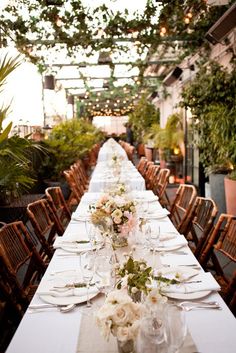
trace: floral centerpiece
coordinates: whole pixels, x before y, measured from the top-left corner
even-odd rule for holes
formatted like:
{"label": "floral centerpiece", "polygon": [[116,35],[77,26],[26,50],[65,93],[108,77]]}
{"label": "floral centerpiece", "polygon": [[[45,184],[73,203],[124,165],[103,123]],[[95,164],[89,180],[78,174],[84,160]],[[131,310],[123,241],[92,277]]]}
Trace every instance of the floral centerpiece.
{"label": "floral centerpiece", "polygon": [[91,216],[91,220],[93,224],[100,227],[102,231],[107,233],[111,235],[114,246],[115,247],[127,246],[127,239],[130,233],[136,225],[136,214],[135,205],[133,201],[123,197],[117,195],[113,196],[108,194],[104,194],[97,202],[94,206],[90,206]]}
{"label": "floral centerpiece", "polygon": [[128,255],[127,261],[121,266],[117,270],[117,275],[121,278],[117,283],[117,288],[120,289],[127,286],[128,292],[134,301],[141,301],[141,293],[147,294],[150,289],[148,285],[151,285],[152,268],[147,266],[146,260],[134,260],[132,255]]}
{"label": "floral centerpiece", "polygon": [[119,352],[134,352],[134,341],[137,336],[139,328],[139,321],[141,317],[143,310],[143,305],[138,303],[134,303],[130,297],[126,292],[118,290],[114,290],[108,294],[104,304],[97,312],[95,316],[97,324],[101,331],[105,339],[109,340],[111,334],[117,338],[118,342]]}

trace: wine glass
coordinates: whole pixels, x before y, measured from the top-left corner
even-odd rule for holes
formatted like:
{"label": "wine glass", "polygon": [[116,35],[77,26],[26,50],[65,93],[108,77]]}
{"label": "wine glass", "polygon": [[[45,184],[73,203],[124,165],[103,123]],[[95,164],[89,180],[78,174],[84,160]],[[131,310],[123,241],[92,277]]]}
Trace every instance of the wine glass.
{"label": "wine glass", "polygon": [[85,264],[83,264],[81,268],[82,270],[82,277],[84,282],[85,282],[87,290],[86,295],[86,308],[91,308],[92,304],[89,298],[89,290],[91,282],[94,276],[95,262],[94,252],[92,251],[90,251],[85,254]]}
{"label": "wine glass", "polygon": [[99,291],[107,296],[107,295],[109,291],[113,286],[112,275],[112,269],[111,256],[107,255],[102,255],[98,257],[97,256],[95,263],[95,271],[97,276],[98,274],[99,282]]}
{"label": "wine glass", "polygon": [[185,312],[180,308],[175,305],[168,305],[166,308],[166,313],[165,318],[166,316],[165,329],[165,338],[168,348],[168,353],[178,353],[180,348],[182,347],[186,336],[187,330],[185,315]]}

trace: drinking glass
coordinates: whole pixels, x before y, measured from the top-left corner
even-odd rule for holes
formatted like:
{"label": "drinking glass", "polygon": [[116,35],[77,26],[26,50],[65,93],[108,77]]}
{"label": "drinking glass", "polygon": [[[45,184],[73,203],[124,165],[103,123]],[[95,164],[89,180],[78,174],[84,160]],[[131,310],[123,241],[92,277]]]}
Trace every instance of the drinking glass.
{"label": "drinking glass", "polygon": [[166,317],[165,328],[165,338],[168,348],[168,353],[178,353],[180,348],[182,347],[186,336],[187,330],[186,322],[185,317],[185,312],[180,308],[175,305],[168,305],[166,308],[166,312],[165,319]]}
{"label": "drinking glass", "polygon": [[108,293],[111,288],[112,290],[113,285],[112,276],[112,269],[111,256],[107,255],[101,255],[96,258],[95,265],[95,272],[98,277],[99,281],[99,291],[107,296]]}
{"label": "drinking glass", "polygon": [[86,253],[84,257],[85,263],[83,264],[81,268],[82,270],[82,277],[84,282],[85,282],[87,290],[86,295],[86,308],[91,308],[92,304],[89,298],[89,291],[90,285],[94,275],[95,261],[94,251],[90,251]]}
{"label": "drinking glass", "polygon": [[156,313],[156,316],[150,313],[143,318],[141,322],[140,329],[137,341],[137,353],[141,353],[145,352],[152,353],[166,353],[165,336],[165,321],[162,313]]}

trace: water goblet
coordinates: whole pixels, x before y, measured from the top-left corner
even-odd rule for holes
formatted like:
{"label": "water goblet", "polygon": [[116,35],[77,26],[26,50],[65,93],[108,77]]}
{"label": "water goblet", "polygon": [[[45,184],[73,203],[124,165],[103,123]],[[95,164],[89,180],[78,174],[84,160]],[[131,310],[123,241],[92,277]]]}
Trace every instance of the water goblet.
{"label": "water goblet", "polygon": [[186,322],[185,317],[185,312],[180,308],[175,305],[168,305],[166,309],[166,313],[165,318],[166,316],[165,329],[165,338],[168,348],[168,353],[178,353],[180,348],[182,347],[186,336],[187,330]]}
{"label": "water goblet", "polygon": [[94,252],[92,251],[90,251],[85,254],[85,261],[86,263],[81,267],[82,271],[82,277],[84,282],[85,282],[87,290],[86,295],[86,308],[91,308],[92,304],[89,298],[89,290],[91,283],[92,280],[94,276],[95,262]]}
{"label": "water goblet", "polygon": [[107,296],[107,295],[109,291],[113,286],[112,275],[112,269],[111,256],[107,255],[102,255],[98,257],[97,256],[95,263],[95,272],[98,276],[99,280],[99,291]]}

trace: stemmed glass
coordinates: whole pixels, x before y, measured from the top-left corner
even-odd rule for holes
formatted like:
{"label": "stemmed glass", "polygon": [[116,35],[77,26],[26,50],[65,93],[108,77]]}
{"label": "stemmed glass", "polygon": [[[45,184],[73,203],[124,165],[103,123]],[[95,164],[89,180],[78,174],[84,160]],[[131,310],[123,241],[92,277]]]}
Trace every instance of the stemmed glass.
{"label": "stemmed glass", "polygon": [[99,291],[107,296],[107,295],[109,291],[113,286],[112,275],[112,269],[111,256],[107,255],[102,255],[97,257],[95,263],[95,271],[98,276],[99,280]]}
{"label": "stemmed glass", "polygon": [[168,346],[168,353],[178,353],[180,348],[182,347],[186,336],[187,330],[186,322],[185,317],[185,312],[180,308],[175,305],[168,305],[166,309],[166,313],[165,332],[165,339]]}
{"label": "stemmed glass", "polygon": [[82,276],[83,280],[86,284],[87,291],[86,294],[86,308],[91,308],[92,304],[89,298],[89,290],[91,282],[94,276],[95,262],[94,254],[93,251],[88,251],[85,256],[86,264],[83,265],[81,269],[82,269]]}

